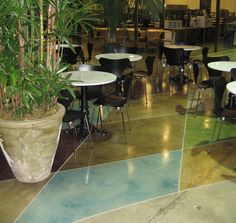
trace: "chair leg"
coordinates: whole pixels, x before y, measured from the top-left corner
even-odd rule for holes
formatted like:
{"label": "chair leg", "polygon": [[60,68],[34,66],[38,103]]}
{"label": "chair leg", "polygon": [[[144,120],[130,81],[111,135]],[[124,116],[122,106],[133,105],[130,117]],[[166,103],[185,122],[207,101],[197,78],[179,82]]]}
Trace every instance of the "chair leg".
{"label": "chair leg", "polygon": [[102,128],[103,123],[102,122],[102,107],[103,106],[99,105],[99,112],[98,110],[99,113],[100,125]]}
{"label": "chair leg", "polygon": [[124,114],[122,108],[119,108],[122,118],[123,130],[124,132],[125,144],[127,144],[126,133],[125,125],[124,118]]}
{"label": "chair leg", "polygon": [[98,128],[100,116],[100,109],[98,107],[97,115],[96,124],[96,128]]}
{"label": "chair leg", "polygon": [[210,145],[208,150],[208,154],[210,154],[213,141],[213,139],[215,132],[217,124],[217,119],[216,117],[215,126],[214,124],[214,129],[213,129],[210,141]]}
{"label": "chair leg", "polygon": [[189,110],[190,109],[191,110],[192,109],[192,105],[194,100],[196,89],[195,87],[194,90],[191,102]]}
{"label": "chair leg", "polygon": [[198,111],[198,106],[202,96],[201,97],[202,93],[202,90],[200,90],[198,94],[196,107],[196,111]]}
{"label": "chair leg", "polygon": [[96,125],[97,129],[99,126],[99,122],[100,120],[100,124],[102,128],[102,120],[101,122],[102,118],[101,112],[100,108],[100,105],[99,105],[97,114],[97,118],[96,123],[97,121]]}
{"label": "chair leg", "polygon": [[219,140],[220,134],[222,129],[223,121],[221,119],[219,131],[217,136],[217,140]]}
{"label": "chair leg", "polygon": [[92,119],[91,123],[93,124],[94,115],[96,107],[95,105],[92,112],[91,121]]}
{"label": "chair leg", "polygon": [[130,119],[127,106],[125,106],[126,108],[126,112],[129,126],[129,130],[132,130],[131,127]]}
{"label": "chair leg", "polygon": [[75,146],[75,139],[77,138],[77,134],[75,126],[73,129],[73,142],[74,156],[74,162],[76,163],[77,162],[77,158]]}
{"label": "chair leg", "polygon": [[110,113],[109,106],[107,106],[108,115],[109,119],[109,122],[111,122],[111,118]]}
{"label": "chair leg", "polygon": [[144,78],[145,84],[144,89],[145,87],[145,93],[146,105],[148,104],[147,95],[147,91],[146,87],[147,81],[145,76]]}

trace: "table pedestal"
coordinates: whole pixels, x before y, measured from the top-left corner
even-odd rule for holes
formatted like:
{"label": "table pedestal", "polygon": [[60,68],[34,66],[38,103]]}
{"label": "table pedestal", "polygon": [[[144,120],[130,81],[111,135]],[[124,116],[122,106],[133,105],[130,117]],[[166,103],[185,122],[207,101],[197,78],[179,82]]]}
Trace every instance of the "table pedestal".
{"label": "table pedestal", "polygon": [[88,108],[87,93],[87,88],[88,87],[84,86],[82,87],[81,88],[81,111],[83,114],[83,116],[80,121],[79,134],[79,138],[80,140],[84,140],[87,136],[89,133],[89,129],[87,129],[87,125],[85,116],[86,118],[87,116],[87,120],[89,124],[89,112]]}

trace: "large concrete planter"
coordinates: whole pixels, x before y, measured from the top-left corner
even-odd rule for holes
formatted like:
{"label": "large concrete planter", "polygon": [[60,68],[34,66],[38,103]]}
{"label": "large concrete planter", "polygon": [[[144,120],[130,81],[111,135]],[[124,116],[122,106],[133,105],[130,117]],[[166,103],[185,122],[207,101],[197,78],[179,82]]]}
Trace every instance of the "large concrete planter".
{"label": "large concrete planter", "polygon": [[45,179],[50,175],[53,162],[59,141],[61,125],[65,110],[63,106],[59,104],[59,110],[54,115],[44,118],[36,120],[18,121],[12,121],[0,120],[0,135],[1,141],[0,143],[4,154],[17,180],[23,182],[29,183],[33,183],[41,181]]}

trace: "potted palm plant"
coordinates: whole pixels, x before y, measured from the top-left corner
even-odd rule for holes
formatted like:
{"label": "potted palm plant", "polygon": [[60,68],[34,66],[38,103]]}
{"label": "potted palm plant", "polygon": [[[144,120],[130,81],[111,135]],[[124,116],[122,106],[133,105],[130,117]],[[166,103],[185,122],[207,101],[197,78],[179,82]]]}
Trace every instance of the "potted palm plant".
{"label": "potted palm plant", "polygon": [[64,107],[57,103],[57,99],[60,95],[60,91],[66,88],[70,90],[70,85],[69,78],[59,74],[65,70],[60,61],[60,57],[58,49],[61,42],[65,42],[72,46],[70,42],[70,36],[74,33],[75,27],[80,26],[80,30],[84,29],[96,20],[93,10],[93,5],[92,1],[68,0],[10,0],[1,2],[0,9],[0,146],[17,180],[24,182],[38,182],[43,180],[49,176],[60,135],[60,129],[64,112]]}

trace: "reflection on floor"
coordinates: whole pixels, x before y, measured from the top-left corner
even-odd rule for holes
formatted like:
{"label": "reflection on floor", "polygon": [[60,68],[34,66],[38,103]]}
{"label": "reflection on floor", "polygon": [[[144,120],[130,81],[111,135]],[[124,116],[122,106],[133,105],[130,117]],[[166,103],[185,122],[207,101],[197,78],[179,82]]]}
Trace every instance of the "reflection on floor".
{"label": "reflection on floor", "polygon": [[[209,141],[215,119],[212,114],[212,90],[206,91],[202,103],[197,112],[193,109],[188,111],[189,102],[194,84],[185,85],[183,89],[173,88],[168,81],[168,72],[165,72],[162,84],[162,91],[153,95],[149,79],[148,88],[148,103],[146,107],[142,89],[138,83],[137,85],[139,90],[135,100],[130,101],[129,108],[131,119],[132,130],[127,132],[127,138],[128,144],[124,144],[123,130],[120,115],[115,109],[111,111],[111,121],[105,120],[103,127],[112,133],[111,138],[106,140],[93,143],[83,142],[64,164],[59,172],[52,174],[51,178],[36,184],[23,184],[13,180],[0,181],[0,222],[8,223],[12,222],[33,223],[54,223],[85,222],[89,223],[114,222],[204,222],[235,222],[236,214],[233,209],[236,205],[235,197],[236,191],[236,174],[233,169],[236,162],[236,152],[235,148],[236,136],[236,127],[232,124],[224,125],[220,136],[220,140],[213,144],[212,152],[208,154]],[[136,65],[143,67],[143,61]],[[64,144],[65,149],[68,144]]]}

